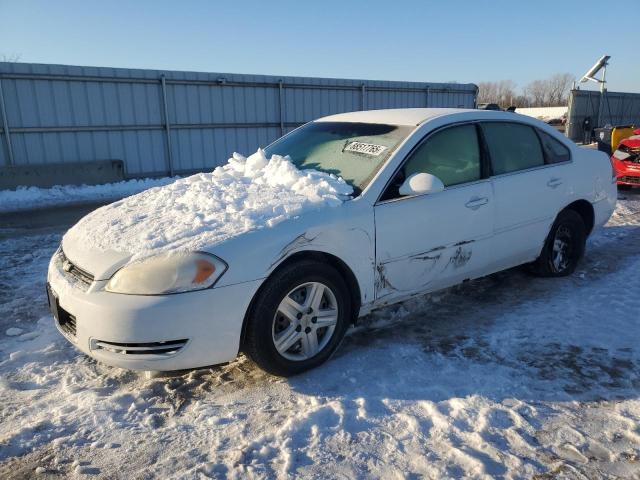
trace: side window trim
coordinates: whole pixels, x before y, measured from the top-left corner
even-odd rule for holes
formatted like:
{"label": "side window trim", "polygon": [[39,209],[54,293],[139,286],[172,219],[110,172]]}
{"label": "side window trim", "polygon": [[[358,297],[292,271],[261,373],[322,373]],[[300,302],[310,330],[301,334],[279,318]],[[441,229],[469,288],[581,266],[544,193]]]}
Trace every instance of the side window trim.
{"label": "side window trim", "polygon": [[538,128],[533,128],[536,136],[538,139],[542,153],[544,161],[544,165],[551,165],[552,163],[545,148],[542,136]]}
{"label": "side window trim", "polygon": [[523,173],[549,168],[557,165],[561,165],[568,162],[563,162],[561,163],[549,164],[545,164],[524,169],[495,175],[492,175],[492,178],[500,178],[513,175],[517,175]]}
{"label": "side window trim", "polygon": [[493,177],[493,171],[490,152],[480,121],[475,123],[479,146],[481,153],[481,179],[485,179]]}
{"label": "side window trim", "polygon": [[480,120],[467,120],[446,125],[435,129],[429,132],[420,139],[405,156],[400,164],[394,171],[375,203],[375,204],[411,198],[415,198],[413,196],[407,197],[397,197],[385,199],[385,195],[398,174],[413,155],[430,137],[447,129],[467,125],[471,125],[475,126],[476,135],[480,156],[480,179],[469,182],[466,182],[445,187],[445,190],[461,187],[477,183],[488,179],[492,175],[484,176],[491,171],[491,166],[488,149],[484,142],[484,138],[479,125]]}

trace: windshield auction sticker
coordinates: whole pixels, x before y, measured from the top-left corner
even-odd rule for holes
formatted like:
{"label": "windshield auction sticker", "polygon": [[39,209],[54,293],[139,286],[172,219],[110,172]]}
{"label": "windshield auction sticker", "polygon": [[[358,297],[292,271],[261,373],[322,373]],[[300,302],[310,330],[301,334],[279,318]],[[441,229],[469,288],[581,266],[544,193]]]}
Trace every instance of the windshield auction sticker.
{"label": "windshield auction sticker", "polygon": [[386,146],[374,144],[365,143],[356,141],[350,143],[345,147],[343,151],[359,153],[375,156],[378,156],[388,148]]}

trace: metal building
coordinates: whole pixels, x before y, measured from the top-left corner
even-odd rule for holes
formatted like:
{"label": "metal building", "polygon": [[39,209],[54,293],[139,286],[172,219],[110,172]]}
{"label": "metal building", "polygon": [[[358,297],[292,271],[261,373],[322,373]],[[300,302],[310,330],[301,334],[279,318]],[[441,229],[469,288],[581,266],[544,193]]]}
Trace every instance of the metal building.
{"label": "metal building", "polygon": [[[602,98],[599,91],[585,90],[571,90],[569,98],[569,106],[566,130],[567,137],[576,142],[582,142],[585,138],[583,123],[586,118],[590,118],[591,127],[610,125],[640,125],[640,93],[605,92]],[[596,125],[599,117],[601,125]],[[599,116],[599,108],[602,108],[602,112]]]}
{"label": "metal building", "polygon": [[126,69],[18,63],[0,63],[0,169],[15,168],[36,169],[54,165],[67,170],[69,182],[73,182],[76,162],[99,162],[107,160],[123,160],[125,177],[155,176],[209,170],[225,162],[232,152],[250,153],[309,120],[329,114],[356,110],[404,107],[475,107],[476,85],[389,81],[371,81],[340,79]]}

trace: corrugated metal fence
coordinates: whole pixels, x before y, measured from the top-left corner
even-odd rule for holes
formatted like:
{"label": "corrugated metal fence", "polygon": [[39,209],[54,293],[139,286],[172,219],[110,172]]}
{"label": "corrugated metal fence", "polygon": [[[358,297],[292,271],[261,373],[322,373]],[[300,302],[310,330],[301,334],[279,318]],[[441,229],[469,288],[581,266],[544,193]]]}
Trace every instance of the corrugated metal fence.
{"label": "corrugated metal fence", "polygon": [[474,107],[477,89],[475,85],[315,78],[124,69],[16,63],[0,63],[0,165],[32,165],[117,159],[124,160],[127,175],[131,177],[200,171],[212,168],[225,162],[231,152],[250,153],[309,120],[333,113],[365,109],[409,107]]}
{"label": "corrugated metal fence", "polygon": [[577,142],[582,142],[585,138],[585,132],[583,126],[584,119],[589,117],[592,128],[609,124],[613,126],[618,125],[627,125],[631,124],[640,125],[640,94],[636,93],[606,92],[602,101],[602,113],[600,117],[600,125],[597,126],[601,101],[599,91],[581,90],[571,90],[570,95],[566,134],[569,138]]}

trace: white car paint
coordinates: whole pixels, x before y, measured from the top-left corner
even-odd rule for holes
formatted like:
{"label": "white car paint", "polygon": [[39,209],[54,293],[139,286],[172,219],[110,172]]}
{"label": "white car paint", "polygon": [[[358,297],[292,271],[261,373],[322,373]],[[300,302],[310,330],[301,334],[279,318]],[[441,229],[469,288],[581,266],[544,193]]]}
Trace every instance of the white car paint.
{"label": "white car paint", "polygon": [[[238,354],[244,317],[253,297],[274,270],[288,258],[314,251],[338,257],[353,274],[360,299],[359,316],[381,306],[534,260],[539,253],[557,212],[576,200],[585,200],[593,206],[596,228],[605,223],[615,207],[616,191],[608,158],[602,153],[580,148],[540,121],[508,112],[446,109],[402,109],[355,112],[329,116],[316,121],[366,122],[416,126],[412,132],[386,162],[360,196],[339,206],[306,213],[268,228],[237,236],[205,250],[224,260],[230,266],[213,288],[196,292],[159,296],[123,295],[104,291],[108,279],[129,260],[126,253],[111,252],[102,255],[65,240],[61,246],[69,261],[97,278],[88,288],[72,281],[55,255],[50,264],[48,280],[62,308],[76,318],[76,336],[65,335],[77,348],[105,363],[130,369],[151,370],[176,370],[232,361]],[[380,195],[408,153],[430,132],[448,125],[480,120],[504,120],[535,126],[562,142],[571,151],[572,161],[562,164],[550,165],[448,188],[441,192],[379,202]],[[157,354],[132,354],[107,344],[157,343],[178,340],[187,340],[176,352]]]}

